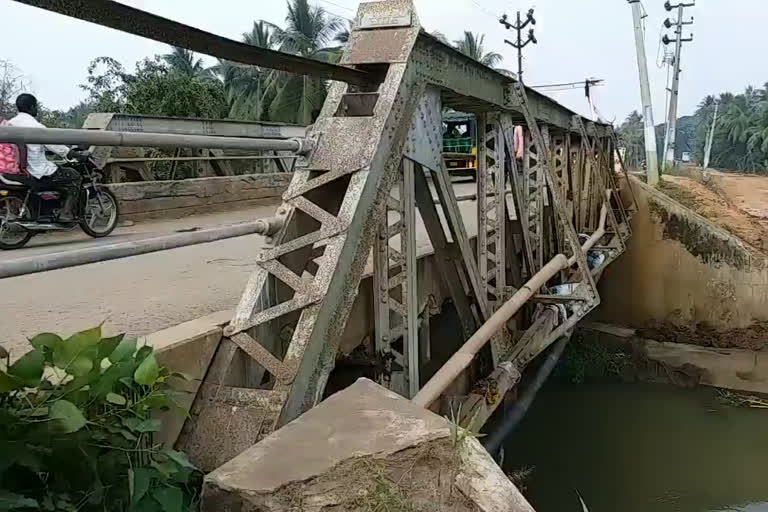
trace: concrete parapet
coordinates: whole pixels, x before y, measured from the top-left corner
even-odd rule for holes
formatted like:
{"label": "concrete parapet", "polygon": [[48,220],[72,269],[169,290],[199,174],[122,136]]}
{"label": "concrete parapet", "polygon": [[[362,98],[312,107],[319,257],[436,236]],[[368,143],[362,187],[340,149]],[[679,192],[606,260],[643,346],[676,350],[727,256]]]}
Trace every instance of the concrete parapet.
{"label": "concrete parapet", "polygon": [[602,300],[600,308],[593,314],[594,318],[643,330],[642,335],[665,341],[720,347],[762,348],[768,340],[765,335],[768,330],[768,259],[735,236],[653,188],[632,178],[640,209],[633,219],[633,234],[626,253],[607,269],[599,287]]}
{"label": "concrete parapet", "polygon": [[[172,371],[184,373],[191,380],[174,379],[173,385],[178,391],[176,399],[179,405],[187,409],[191,407],[222,337],[222,325],[228,323],[233,313],[227,310],[189,321],[139,338],[138,345],[150,345],[154,347],[159,364],[168,368]],[[159,434],[157,440],[169,446],[174,445],[187,418],[176,411],[162,412],[163,429]]]}
{"label": "concrete parapet", "polygon": [[351,386],[331,397],[206,476],[202,500],[202,511],[272,512],[293,510],[312,511],[341,510],[507,511],[534,512],[532,508],[477,441],[470,436],[456,441],[448,421],[366,379],[360,379]]}
{"label": "concrete parapet", "polygon": [[179,217],[200,212],[278,202],[290,182],[292,174],[286,173],[277,173],[190,179],[173,181],[154,181],[116,184],[108,185],[117,197],[120,204],[122,217],[132,220],[161,217]]}

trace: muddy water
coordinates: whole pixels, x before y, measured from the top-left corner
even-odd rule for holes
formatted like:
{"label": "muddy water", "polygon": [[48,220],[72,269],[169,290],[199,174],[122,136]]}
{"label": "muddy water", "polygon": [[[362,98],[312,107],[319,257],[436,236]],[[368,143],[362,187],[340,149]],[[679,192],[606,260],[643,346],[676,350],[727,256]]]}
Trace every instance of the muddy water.
{"label": "muddy water", "polygon": [[768,512],[768,410],[735,408],[724,405],[710,389],[686,390],[657,385],[610,383],[573,386],[553,385],[541,391],[528,414],[505,449],[505,470],[532,466],[525,493],[538,512],[582,512],[576,492],[580,493],[591,512],[708,512],[727,511]]}

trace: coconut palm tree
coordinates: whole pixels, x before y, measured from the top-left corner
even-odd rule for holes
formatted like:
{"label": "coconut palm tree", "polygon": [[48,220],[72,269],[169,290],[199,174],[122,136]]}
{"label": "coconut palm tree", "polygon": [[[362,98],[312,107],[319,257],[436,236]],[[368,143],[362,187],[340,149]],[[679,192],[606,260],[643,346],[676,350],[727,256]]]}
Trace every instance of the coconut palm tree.
{"label": "coconut palm tree", "polygon": [[[310,5],[308,0],[289,0],[288,5],[288,14],[286,18],[286,29],[274,35],[281,51],[328,62],[337,62],[341,54],[340,47],[328,47],[338,33],[346,28],[340,19],[328,14],[322,7]],[[306,125],[312,123],[316,112],[320,109],[327,93],[325,81],[317,78],[278,71],[272,71],[267,82],[266,94],[272,98],[268,110],[270,119]]]}
{"label": "coconut palm tree", "polygon": [[167,54],[161,55],[161,59],[165,62],[171,72],[178,73],[193,78],[202,78],[207,79],[213,77],[210,69],[205,67],[201,58],[196,58],[194,52],[186,49],[173,46],[171,52]]}
{"label": "coconut palm tree", "polygon": [[[255,66],[221,60],[214,70],[223,82],[226,96],[230,108],[229,117],[237,119],[252,120],[258,120],[263,119],[268,105],[264,94],[269,71]],[[267,21],[254,22],[251,31],[243,33],[242,38],[243,42],[250,45],[273,50],[277,45],[276,37],[283,30]]]}
{"label": "coconut palm tree", "polygon": [[454,41],[454,45],[458,51],[486,66],[494,68],[499,63],[503,60],[502,56],[495,52],[486,52],[484,46],[484,34],[476,34],[470,31],[464,31],[464,35],[462,39]]}

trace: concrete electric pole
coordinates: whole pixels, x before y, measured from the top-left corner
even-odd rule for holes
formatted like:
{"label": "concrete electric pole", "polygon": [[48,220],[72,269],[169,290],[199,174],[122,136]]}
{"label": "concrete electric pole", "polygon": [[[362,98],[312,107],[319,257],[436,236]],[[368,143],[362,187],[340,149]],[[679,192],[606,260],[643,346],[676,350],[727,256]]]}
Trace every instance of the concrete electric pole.
{"label": "concrete electric pole", "polygon": [[642,25],[642,17],[640,0],[628,0],[632,7],[633,19],[641,95],[643,109],[644,131],[646,154],[647,180],[648,184],[654,186],[658,184],[659,178],[656,143],[655,130],[651,97],[648,75],[644,31]]}
{"label": "concrete electric pole", "polygon": [[537,44],[537,40],[535,36],[533,27],[529,29],[528,36],[524,42],[522,39],[522,32],[524,28],[530,24],[535,25],[536,21],[533,15],[534,9],[529,9],[526,20],[522,21],[520,11],[517,10],[516,23],[512,24],[508,22],[508,17],[505,13],[499,21],[507,30],[514,29],[517,33],[517,38],[515,43],[505,39],[505,43],[510,45],[517,49],[518,55],[518,80],[522,82],[523,69],[522,68],[522,49],[530,43]]}
{"label": "concrete electric pole", "polygon": [[703,166],[703,168],[705,171],[708,167],[710,162],[711,152],[717,120],[719,106],[719,102],[715,102],[715,109],[713,119],[707,141],[706,145]]}
{"label": "concrete electric pole", "polygon": [[[675,23],[666,18],[664,25],[668,29],[675,25],[675,54],[673,64],[674,68],[672,78],[672,84],[670,92],[669,111],[667,117],[664,152],[664,169],[674,166],[676,149],[677,119],[679,92],[679,83],[681,70],[680,66],[682,43],[693,41],[693,36],[686,39],[682,38],[683,25],[693,25],[693,18],[687,22],[683,21],[684,8],[694,6],[695,2],[686,4],[682,3],[672,6],[668,0],[664,6],[667,11],[678,10],[678,17]],[[666,46],[673,42],[666,34],[662,40]]]}

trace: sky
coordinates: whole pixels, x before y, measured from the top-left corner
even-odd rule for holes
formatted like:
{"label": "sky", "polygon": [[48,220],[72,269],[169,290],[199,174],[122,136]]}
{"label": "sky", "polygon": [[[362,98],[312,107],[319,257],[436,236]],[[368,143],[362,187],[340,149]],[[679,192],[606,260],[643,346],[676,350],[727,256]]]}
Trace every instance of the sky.
{"label": "sky", "polygon": [[[579,81],[589,77],[604,79],[605,86],[594,89],[596,105],[605,118],[619,122],[633,110],[641,110],[631,8],[625,0],[414,0],[422,25],[427,31],[439,30],[451,40],[460,38],[464,30],[485,34],[485,48],[503,54],[502,67],[517,70],[516,50],[503,42],[514,35],[497,22],[499,15],[535,7],[537,45],[528,45],[524,51],[525,84],[532,85]],[[85,97],[79,85],[85,81],[87,65],[97,56],[112,56],[130,70],[144,57],[167,52],[166,45],[6,0],[0,0],[0,58],[12,61],[28,78],[32,92],[49,108],[66,109]],[[694,33],[694,41],[683,46],[679,115],[691,114],[704,96],[725,91],[740,92],[748,85],[760,86],[768,80],[765,51],[768,46],[768,0],[698,0],[695,7],[686,9],[686,18],[693,15],[696,24],[685,29],[684,34]],[[287,12],[286,0],[121,0],[127,4],[236,40],[259,18],[282,26]],[[666,70],[656,65],[663,19],[676,16],[665,11],[662,0],[642,0],[646,11],[646,48],[656,124],[664,122]],[[335,15],[353,19],[359,0],[308,0]],[[579,113],[589,112],[582,89],[549,94],[554,98]]]}

